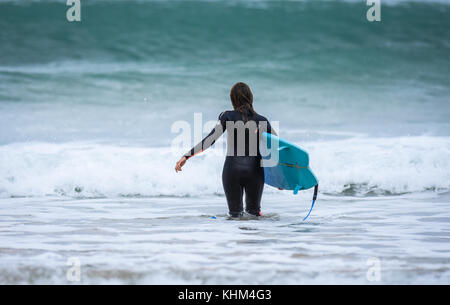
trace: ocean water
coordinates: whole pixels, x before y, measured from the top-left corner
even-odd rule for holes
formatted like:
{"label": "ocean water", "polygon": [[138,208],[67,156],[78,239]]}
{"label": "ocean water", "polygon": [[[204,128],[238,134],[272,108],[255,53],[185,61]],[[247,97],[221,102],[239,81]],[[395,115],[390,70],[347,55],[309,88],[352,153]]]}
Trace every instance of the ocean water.
{"label": "ocean water", "polygon": [[[0,283],[67,283],[68,258],[80,261],[81,283],[205,283],[209,284],[398,283],[450,284],[450,1],[382,1],[381,23],[366,21],[366,1],[99,1],[82,1],[82,22],[67,22],[65,1],[1,0],[0,5],[0,219]],[[200,133],[210,131],[206,123],[216,120],[221,111],[232,108],[227,94],[236,81],[246,81],[253,90],[255,110],[279,124],[279,134],[309,151],[311,166],[320,181],[319,198],[308,222],[300,221],[310,208],[311,189],[298,196],[266,187],[262,205],[262,219],[229,220],[221,182],[223,140],[216,143],[216,147],[189,160],[182,173],[175,174],[173,167],[185,149],[171,146],[178,133],[173,124],[188,121],[194,132],[194,113],[202,113]],[[368,274],[374,260],[379,263],[380,279],[374,282]]]}

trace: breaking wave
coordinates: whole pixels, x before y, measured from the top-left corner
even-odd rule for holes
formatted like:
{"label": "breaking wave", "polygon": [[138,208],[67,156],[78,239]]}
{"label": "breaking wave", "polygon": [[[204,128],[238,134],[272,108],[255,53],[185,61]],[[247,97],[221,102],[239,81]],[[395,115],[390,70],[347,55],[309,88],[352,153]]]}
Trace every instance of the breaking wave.
{"label": "breaking wave", "polygon": [[[33,196],[107,197],[134,196],[184,196],[223,195],[221,176],[223,159],[211,150],[189,160],[182,173],[175,174],[174,165],[180,154],[174,154],[170,148],[126,147],[122,146],[84,143],[65,143],[61,144],[41,143],[17,143],[0,146],[0,197]],[[321,192],[333,195],[367,196],[376,195],[388,195],[421,192],[432,190],[439,191],[448,191],[450,187],[450,137],[419,136],[415,137],[369,138],[355,138],[343,140],[297,143],[309,152],[311,167],[319,179]],[[266,192],[276,192],[272,187],[266,187]]]}

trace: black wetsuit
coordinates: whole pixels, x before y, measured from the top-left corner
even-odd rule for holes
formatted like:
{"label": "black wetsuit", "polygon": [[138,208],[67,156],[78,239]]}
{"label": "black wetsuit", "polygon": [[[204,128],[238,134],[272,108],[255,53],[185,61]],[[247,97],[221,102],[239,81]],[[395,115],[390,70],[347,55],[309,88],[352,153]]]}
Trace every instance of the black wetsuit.
{"label": "black wetsuit", "polygon": [[226,111],[220,114],[219,121],[214,129],[199,143],[188,152],[184,157],[189,158],[213,145],[216,140],[228,129],[227,146],[227,156],[224,165],[222,177],[223,185],[229,209],[230,216],[235,217],[242,215],[243,211],[243,195],[245,192],[246,212],[255,215],[260,215],[260,203],[264,186],[264,170],[260,163],[261,159],[259,148],[259,137],[261,132],[265,131],[269,133],[274,133],[268,120],[264,117],[258,114],[252,114],[249,112],[244,126],[243,116],[241,112],[235,110],[233,111]]}

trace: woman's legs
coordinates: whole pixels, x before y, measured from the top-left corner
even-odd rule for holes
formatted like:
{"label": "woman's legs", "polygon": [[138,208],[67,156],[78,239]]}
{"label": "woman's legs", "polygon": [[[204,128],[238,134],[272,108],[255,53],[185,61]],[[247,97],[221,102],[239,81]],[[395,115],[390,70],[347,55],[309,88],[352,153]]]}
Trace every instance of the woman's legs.
{"label": "woman's legs", "polygon": [[258,169],[254,171],[253,175],[245,180],[244,186],[245,194],[246,208],[246,212],[253,215],[258,216],[260,215],[260,204],[262,196],[264,185],[264,173],[263,168],[259,167]]}
{"label": "woman's legs", "polygon": [[226,197],[229,209],[229,213],[231,217],[238,217],[242,215],[243,209],[243,203],[242,199],[243,195],[243,188],[238,181],[240,180],[236,169],[232,161],[227,158],[224,165],[222,176],[223,187],[225,192]]}
{"label": "woman's legs", "polygon": [[229,209],[230,216],[235,217],[239,217],[243,212],[243,194],[245,190],[246,202],[246,211],[253,215],[260,216],[260,205],[264,184],[264,170],[260,166],[259,160],[251,157],[235,157],[233,158],[227,158],[224,165],[222,176],[223,185]]}

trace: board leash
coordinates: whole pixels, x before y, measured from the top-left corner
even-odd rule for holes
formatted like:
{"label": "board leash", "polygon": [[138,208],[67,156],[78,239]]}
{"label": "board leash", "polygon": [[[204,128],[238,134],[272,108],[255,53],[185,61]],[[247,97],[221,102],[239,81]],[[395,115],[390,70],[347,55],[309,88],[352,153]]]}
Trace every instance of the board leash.
{"label": "board leash", "polygon": [[311,212],[314,206],[315,202],[317,198],[318,190],[318,184],[317,184],[314,189],[314,191],[312,203],[311,207],[308,213],[304,219],[302,220],[305,221],[307,219]]}

